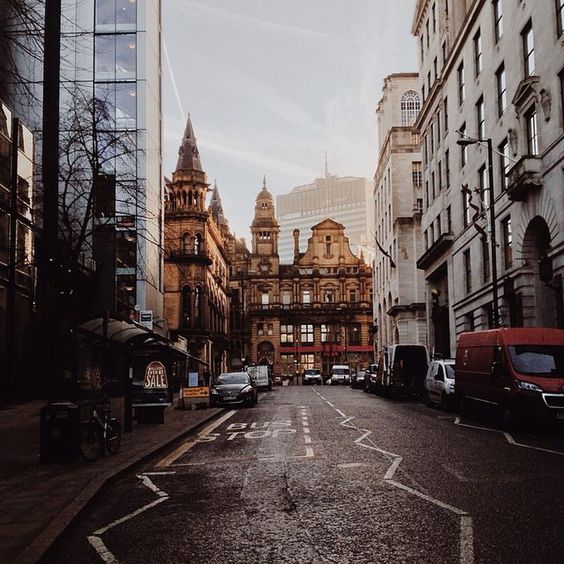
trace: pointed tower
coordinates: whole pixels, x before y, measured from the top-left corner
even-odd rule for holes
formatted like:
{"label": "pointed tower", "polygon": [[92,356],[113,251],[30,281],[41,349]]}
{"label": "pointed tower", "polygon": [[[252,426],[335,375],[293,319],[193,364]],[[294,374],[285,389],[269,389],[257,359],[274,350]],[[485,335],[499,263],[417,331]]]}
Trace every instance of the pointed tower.
{"label": "pointed tower", "polygon": [[189,114],[182,142],[178,154],[176,169],[173,173],[169,190],[167,211],[188,212],[203,214],[201,218],[204,222],[206,218],[205,200],[208,187],[206,175],[202,166],[190,115]]}
{"label": "pointed tower", "polygon": [[279,230],[279,225],[276,219],[275,214],[274,200],[272,195],[268,190],[266,184],[266,178],[263,176],[263,186],[256,199],[254,219],[251,226],[252,244],[251,270],[265,274],[278,275],[279,267],[278,244]]}
{"label": "pointed tower", "polygon": [[214,180],[214,186],[208,210],[212,218],[224,236],[229,230],[228,222],[224,215],[220,194],[217,186],[217,182]]}

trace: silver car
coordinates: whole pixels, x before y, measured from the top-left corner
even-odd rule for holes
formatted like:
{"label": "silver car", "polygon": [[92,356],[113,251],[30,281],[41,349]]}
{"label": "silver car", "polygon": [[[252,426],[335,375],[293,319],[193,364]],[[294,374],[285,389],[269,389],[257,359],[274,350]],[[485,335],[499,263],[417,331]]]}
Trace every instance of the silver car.
{"label": "silver car", "polygon": [[425,387],[427,395],[427,405],[431,407],[436,404],[447,410],[454,407],[455,381],[455,373],[454,369],[455,363],[454,359],[444,359],[442,360],[435,360],[430,363],[427,373],[425,383]]}

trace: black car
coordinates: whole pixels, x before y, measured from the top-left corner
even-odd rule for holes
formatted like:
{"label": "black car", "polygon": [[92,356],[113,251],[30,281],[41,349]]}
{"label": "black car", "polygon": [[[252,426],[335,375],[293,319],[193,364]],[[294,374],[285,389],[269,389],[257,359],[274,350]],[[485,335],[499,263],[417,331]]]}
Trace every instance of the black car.
{"label": "black car", "polygon": [[362,370],[352,375],[351,380],[351,387],[354,388],[363,389],[365,386],[365,378],[368,376],[366,370]]}
{"label": "black car", "polygon": [[258,392],[247,372],[230,372],[220,374],[215,381],[210,391],[210,402],[212,406],[236,406],[240,405],[254,407],[258,402]]}

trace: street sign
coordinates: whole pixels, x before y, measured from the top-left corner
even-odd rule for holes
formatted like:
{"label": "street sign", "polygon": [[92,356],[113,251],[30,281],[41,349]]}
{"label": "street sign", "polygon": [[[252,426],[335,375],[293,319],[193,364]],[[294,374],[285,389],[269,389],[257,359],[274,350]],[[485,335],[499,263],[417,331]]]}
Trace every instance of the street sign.
{"label": "street sign", "polygon": [[153,311],[151,310],[141,310],[140,312],[139,323],[147,328],[152,331],[153,329]]}
{"label": "street sign", "polygon": [[189,387],[187,388],[183,388],[183,398],[186,399],[207,399],[209,396],[209,387]]}

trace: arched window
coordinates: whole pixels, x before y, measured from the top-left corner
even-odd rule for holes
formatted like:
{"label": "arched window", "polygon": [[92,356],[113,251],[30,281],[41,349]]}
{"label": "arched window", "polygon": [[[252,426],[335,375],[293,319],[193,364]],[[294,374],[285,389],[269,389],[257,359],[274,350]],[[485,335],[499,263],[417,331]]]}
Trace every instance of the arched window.
{"label": "arched window", "polygon": [[421,103],[418,93],[410,89],[402,94],[400,106],[401,112],[401,126],[411,126],[414,124],[420,110]]}
{"label": "arched window", "polygon": [[184,286],[182,290],[182,316],[181,323],[182,327],[186,328],[190,326],[191,310],[191,290],[189,286]]}
{"label": "arched window", "polygon": [[194,318],[196,327],[201,327],[201,317],[202,309],[201,311],[202,301],[202,291],[201,287],[196,287],[194,294]]}
{"label": "arched window", "polygon": [[201,251],[201,233],[200,235],[199,233],[195,235],[194,240],[194,253],[195,255],[199,255]]}
{"label": "arched window", "polygon": [[189,253],[191,249],[190,248],[190,236],[187,232],[183,235],[182,242],[182,252],[185,254]]}

